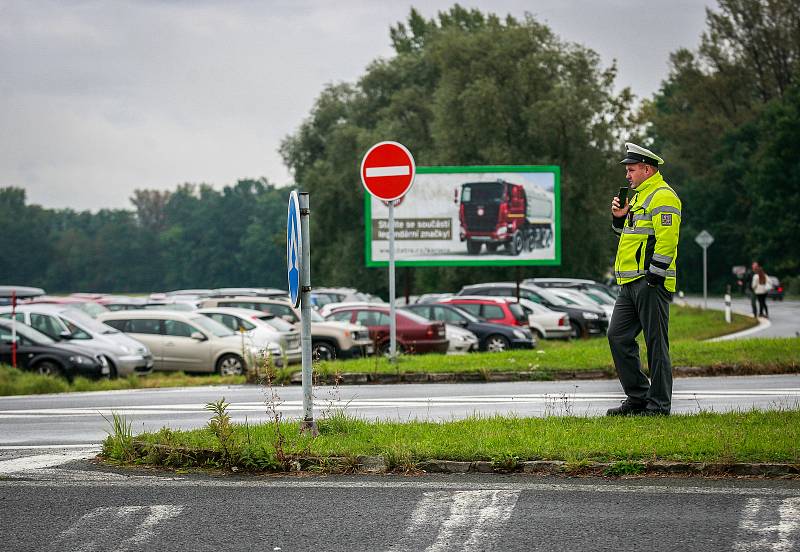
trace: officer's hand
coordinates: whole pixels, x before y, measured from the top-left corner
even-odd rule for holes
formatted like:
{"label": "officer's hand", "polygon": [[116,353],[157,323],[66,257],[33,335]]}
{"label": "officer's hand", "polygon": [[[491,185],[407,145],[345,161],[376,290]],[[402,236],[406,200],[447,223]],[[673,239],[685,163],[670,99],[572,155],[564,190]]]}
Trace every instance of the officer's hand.
{"label": "officer's hand", "polygon": [[627,198],[623,207],[620,207],[620,203],[619,198],[615,196],[612,201],[611,206],[611,212],[614,217],[618,218],[626,216],[630,208],[629,202]]}

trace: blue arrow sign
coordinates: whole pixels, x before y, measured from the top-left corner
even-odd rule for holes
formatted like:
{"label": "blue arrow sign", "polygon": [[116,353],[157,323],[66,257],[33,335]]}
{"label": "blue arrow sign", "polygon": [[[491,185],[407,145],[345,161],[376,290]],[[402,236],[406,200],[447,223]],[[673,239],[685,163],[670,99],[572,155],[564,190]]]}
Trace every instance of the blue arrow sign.
{"label": "blue arrow sign", "polygon": [[302,239],[301,235],[300,216],[298,196],[296,191],[292,191],[290,195],[288,206],[287,227],[287,266],[288,286],[291,302],[296,307],[300,307],[300,300],[301,296],[300,291],[301,285],[300,281],[301,249]]}

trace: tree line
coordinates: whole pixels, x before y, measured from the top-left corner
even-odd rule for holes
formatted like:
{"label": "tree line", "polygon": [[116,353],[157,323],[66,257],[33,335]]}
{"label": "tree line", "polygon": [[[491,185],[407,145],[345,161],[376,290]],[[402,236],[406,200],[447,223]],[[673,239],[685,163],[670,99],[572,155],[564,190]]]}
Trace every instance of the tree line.
{"label": "tree line", "polygon": [[[322,90],[305,122],[282,142],[281,153],[299,188],[311,192],[312,281],[317,285],[346,285],[385,295],[388,286],[385,270],[365,268],[363,194],[358,172],[360,159],[371,144],[390,138],[408,145],[419,165],[549,164],[562,167],[562,267],[488,268],[425,267],[399,270],[400,284],[416,293],[454,289],[467,282],[553,275],[602,278],[611,264],[617,241],[610,229],[608,206],[624,175],[618,163],[626,140],[650,146],[668,160],[662,171],[683,200],[683,222],[678,262],[680,289],[701,290],[700,248],[692,240],[702,228],[717,238],[709,251],[710,289],[719,293],[732,279],[730,267],[760,260],[771,274],[795,276],[800,268],[795,240],[800,233],[797,145],[800,141],[800,0],[720,0],[716,10],[707,10],[707,25],[698,50],[676,50],[658,93],[639,102],[627,88],[615,92],[616,66],[604,67],[597,53],[585,46],[564,41],[532,17],[501,17],[456,5],[428,20],[412,9],[407,20],[389,29],[394,55],[373,62],[357,82],[332,84]],[[0,279],[58,290],[130,291],[190,287],[243,286],[285,286],[285,215],[288,190],[276,188],[263,180],[244,180],[218,191],[206,185],[183,185],[170,192],[138,190],[131,199],[134,209],[85,212],[46,209],[27,204],[22,189],[0,188]]]}

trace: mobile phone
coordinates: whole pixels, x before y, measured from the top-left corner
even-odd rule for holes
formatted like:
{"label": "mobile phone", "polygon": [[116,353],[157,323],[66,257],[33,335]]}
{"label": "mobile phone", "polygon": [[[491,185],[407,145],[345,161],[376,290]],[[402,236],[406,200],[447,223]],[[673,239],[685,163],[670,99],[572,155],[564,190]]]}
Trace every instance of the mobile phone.
{"label": "mobile phone", "polygon": [[620,187],[618,195],[619,200],[620,208],[624,208],[629,188],[627,187]]}

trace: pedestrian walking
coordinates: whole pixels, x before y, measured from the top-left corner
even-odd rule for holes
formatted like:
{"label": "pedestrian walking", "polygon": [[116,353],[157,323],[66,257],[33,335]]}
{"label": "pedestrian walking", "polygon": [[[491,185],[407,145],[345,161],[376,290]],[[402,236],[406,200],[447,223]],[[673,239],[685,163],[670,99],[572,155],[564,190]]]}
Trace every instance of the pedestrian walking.
{"label": "pedestrian walking", "polygon": [[755,260],[751,265],[751,267],[745,273],[743,280],[744,293],[750,300],[752,312],[754,318],[758,318],[757,307],[757,299],[752,287],[753,276],[755,275],[759,265]]}
{"label": "pedestrian walking", "polygon": [[754,274],[751,281],[750,285],[753,292],[758,301],[758,305],[759,309],[758,316],[768,318],[768,310],[766,302],[767,295],[772,286],[768,276],[761,266],[757,266],[754,270]]}
{"label": "pedestrian walking", "polygon": [[[672,375],[668,337],[669,309],[676,286],[676,267],[677,249],[681,219],[681,202],[676,193],[665,181],[659,169],[664,160],[651,151],[632,143],[626,143],[626,156],[620,163],[625,165],[630,199],[612,198],[611,209],[613,219],[612,228],[619,238],[615,263],[615,278],[621,289],[615,304],[607,335],[611,352],[620,381],[627,398],[619,407],[609,409],[606,415],[668,415],[671,409]],[[642,369],[636,338],[643,330],[645,338],[650,376],[649,380]]]}

